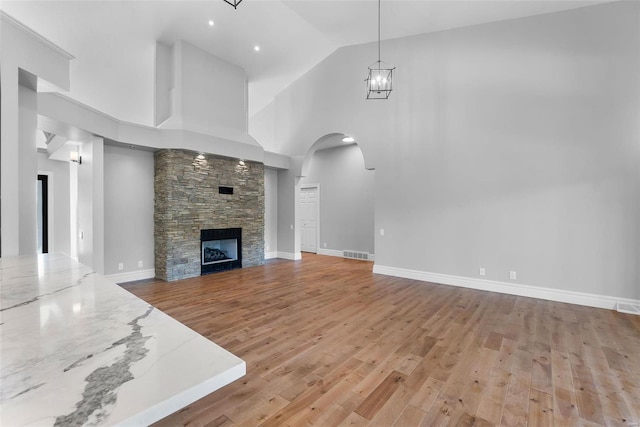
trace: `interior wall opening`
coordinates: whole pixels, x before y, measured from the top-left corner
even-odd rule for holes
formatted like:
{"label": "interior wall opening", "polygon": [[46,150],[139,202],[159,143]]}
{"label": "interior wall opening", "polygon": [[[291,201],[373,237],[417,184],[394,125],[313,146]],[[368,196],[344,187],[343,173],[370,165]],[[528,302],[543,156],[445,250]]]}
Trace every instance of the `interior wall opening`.
{"label": "interior wall opening", "polygon": [[338,135],[326,139],[314,149],[305,176],[301,177],[298,187],[299,194],[298,211],[298,225],[300,232],[300,251],[320,254],[369,260],[374,260],[375,251],[374,188],[375,170],[366,170],[363,154],[356,142],[343,142],[344,135]]}
{"label": "interior wall opening", "polygon": [[48,188],[48,175],[37,175],[37,236],[38,248],[37,253],[44,254],[48,253],[49,240],[48,223],[48,205],[49,201]]}

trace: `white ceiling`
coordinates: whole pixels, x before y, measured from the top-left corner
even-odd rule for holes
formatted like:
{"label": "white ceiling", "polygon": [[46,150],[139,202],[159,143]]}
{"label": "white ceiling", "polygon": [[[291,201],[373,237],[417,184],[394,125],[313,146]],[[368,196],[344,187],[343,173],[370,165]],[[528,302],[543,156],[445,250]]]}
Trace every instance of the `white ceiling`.
{"label": "white ceiling", "polygon": [[[245,0],[235,9],[221,0],[192,1],[184,0],[163,1],[157,0],[131,1],[102,0],[98,1],[20,0],[1,0],[0,8],[26,25],[74,55],[71,71],[71,97],[119,119],[135,123],[153,125],[153,88],[154,50],[156,39],[171,45],[175,40],[182,39],[245,69],[249,80],[250,115],[262,109],[285,87],[339,47],[375,41],[377,37],[377,0]],[[475,0],[382,0],[382,39],[394,38],[587,6],[611,0],[505,0],[497,1]],[[216,23],[212,28],[208,24],[210,18]],[[253,48],[255,44],[262,48],[258,53]]]}

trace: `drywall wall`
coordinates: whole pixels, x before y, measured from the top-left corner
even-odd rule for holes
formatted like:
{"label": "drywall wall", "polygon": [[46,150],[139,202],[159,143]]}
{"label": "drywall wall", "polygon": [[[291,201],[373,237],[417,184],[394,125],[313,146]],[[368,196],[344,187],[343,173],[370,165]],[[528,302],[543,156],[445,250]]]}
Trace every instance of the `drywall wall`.
{"label": "drywall wall", "polygon": [[173,53],[171,47],[157,41],[155,52],[155,65],[154,70],[155,74],[154,121],[155,126],[159,125],[172,116],[173,109],[173,98],[175,91],[173,72]]}
{"label": "drywall wall", "polygon": [[82,158],[82,164],[77,167],[78,185],[77,222],[77,252],[79,262],[90,267],[99,274],[104,274],[104,143],[101,137],[93,137],[79,145],[79,152]]}
{"label": "drywall wall", "polygon": [[264,231],[265,249],[265,258],[275,258],[278,250],[277,240],[278,224],[278,200],[277,196],[278,186],[278,170],[270,168],[265,168],[264,175],[264,183],[265,205],[264,220],[265,226]]}
{"label": "drywall wall", "polygon": [[[2,60],[0,64],[0,74],[2,122],[0,129],[0,191],[2,196],[0,206],[1,256],[7,256],[23,254],[36,254],[36,177],[35,127],[32,128],[33,116],[37,110],[37,101],[27,94],[27,98],[21,99],[24,91],[19,90],[19,69],[37,78],[36,86],[46,81],[63,89],[69,89],[69,61],[72,57],[56,46],[27,29],[4,12],[0,10],[0,49]],[[27,110],[29,117],[21,118],[21,114]],[[28,134],[21,135],[23,129]]]}
{"label": "drywall wall", "polygon": [[251,117],[248,124],[249,133],[262,147],[266,151],[274,151],[276,146],[275,141],[276,140],[275,133],[275,111],[274,104],[270,103],[269,105]]}
{"label": "drywall wall", "polygon": [[362,153],[356,144],[315,151],[311,160],[308,174],[300,180],[300,185],[309,184],[320,184],[320,215],[319,219],[320,237],[318,248],[332,250],[353,250],[374,253],[374,184],[375,172],[365,169]]}
{"label": "drywall wall", "polygon": [[[236,135],[240,139],[232,140],[180,129],[158,128],[137,125],[120,121],[57,93],[38,93],[38,113],[45,119],[41,122],[45,126],[51,126],[54,133],[76,140],[82,140],[91,134],[100,135],[111,140],[153,149],[170,148],[183,148],[195,151],[212,152],[229,157],[242,158],[246,160],[281,162],[282,156],[271,153],[267,154],[246,132],[242,135]],[[86,137],[78,136],[83,133]]]}
{"label": "drywall wall", "polygon": [[247,80],[243,69],[196,47],[183,40],[178,40],[170,47],[160,43],[156,43],[155,56],[155,102],[156,124],[167,129],[184,129],[233,141],[256,145],[255,141],[248,136],[247,109]]}
{"label": "drywall wall", "polygon": [[[154,161],[153,152],[105,145],[104,150],[104,237],[105,251],[104,256],[105,274],[120,274],[152,269],[154,265]],[[119,270],[119,263],[123,263],[123,270]],[[142,261],[142,266],[137,265]]]}
{"label": "drywall wall", "polygon": [[235,130],[247,132],[247,98],[246,77],[243,69],[197,48],[191,44],[181,41],[182,69],[181,81],[183,118],[186,128],[196,130],[205,129],[213,123]]}
{"label": "drywall wall", "polygon": [[36,134],[37,126],[37,95],[33,89],[19,86],[19,150],[18,157],[13,160],[19,164],[19,174],[17,184],[19,195],[19,255],[33,255],[37,253],[37,199],[36,195],[37,169]]}
{"label": "drywall wall", "polygon": [[[488,280],[620,297],[639,298],[639,231],[638,153],[640,101],[640,4],[634,1],[613,3],[383,42],[383,60],[396,66],[394,91],[387,101],[364,101],[362,82],[368,65],[375,57],[375,43],[339,49],[282,93],[275,100],[275,129],[277,150],[292,156],[303,156],[318,138],[337,129],[349,129],[376,170],[375,211],[376,230],[385,229],[384,237],[376,233],[376,265],[477,279],[480,266],[485,268]],[[296,241],[279,230],[278,248],[291,246]],[[290,208],[282,204],[293,197],[279,192],[279,214]],[[330,85],[322,84],[328,74],[335,77]],[[509,271],[517,272],[517,280],[510,280]],[[280,190],[293,191],[279,183]]]}
{"label": "drywall wall", "polygon": [[296,172],[301,166],[303,160],[302,156],[291,157],[291,168],[284,170],[278,170],[277,175],[277,211],[278,215],[277,220],[277,229],[278,257],[288,259],[297,259],[301,258],[300,247],[299,228],[294,226],[297,224],[296,208],[299,199],[298,186],[300,179]]}
{"label": "drywall wall", "polygon": [[93,220],[93,181],[94,177],[93,168],[93,145],[90,140],[81,145],[79,152],[82,158],[83,164],[78,167],[77,175],[78,179],[77,226],[77,253],[79,262],[94,269],[93,250],[94,245]]}
{"label": "drywall wall", "polygon": [[[18,186],[14,183],[19,182],[19,162],[15,161],[19,154],[19,100],[18,69],[3,59],[0,63],[1,87],[0,106],[2,113],[2,124],[0,128],[0,179],[0,257],[19,255],[19,242],[20,236],[19,229],[20,215],[19,200],[20,196]],[[14,144],[9,141],[16,141]]]}
{"label": "drywall wall", "polygon": [[48,175],[48,188],[49,205],[52,209],[49,210],[50,221],[49,234],[49,253],[57,252],[71,257],[70,228],[70,163],[60,161],[50,160],[45,153],[38,153],[37,158],[37,162],[38,174],[45,173]]}

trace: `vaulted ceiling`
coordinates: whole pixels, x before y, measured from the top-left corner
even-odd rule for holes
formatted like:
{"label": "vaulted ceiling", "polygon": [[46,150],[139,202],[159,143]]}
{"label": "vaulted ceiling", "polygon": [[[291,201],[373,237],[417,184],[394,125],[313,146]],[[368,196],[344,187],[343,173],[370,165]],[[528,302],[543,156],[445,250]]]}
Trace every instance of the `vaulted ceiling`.
{"label": "vaulted ceiling", "polygon": [[[235,9],[221,0],[193,1],[161,1],[157,0],[129,1],[102,0],[92,1],[45,1],[3,0],[0,4],[2,10],[74,55],[71,71],[72,88],[69,96],[121,120],[148,125],[153,124],[154,80],[154,48],[157,40],[171,45],[176,40],[182,39],[245,69],[249,82],[249,115],[253,114],[268,104],[276,94],[339,47],[375,41],[377,37],[377,0],[245,0]],[[546,1],[512,0],[491,1],[479,0],[382,0],[382,39],[394,38],[571,9],[604,2],[586,0],[552,0]]]}

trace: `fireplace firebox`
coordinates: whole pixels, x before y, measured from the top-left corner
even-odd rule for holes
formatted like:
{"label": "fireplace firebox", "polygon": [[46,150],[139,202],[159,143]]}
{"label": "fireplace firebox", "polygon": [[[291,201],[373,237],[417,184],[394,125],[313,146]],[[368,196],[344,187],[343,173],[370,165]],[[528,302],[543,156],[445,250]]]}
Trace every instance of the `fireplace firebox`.
{"label": "fireplace firebox", "polygon": [[242,228],[229,228],[225,229],[211,229],[201,230],[201,275],[238,268],[242,268],[242,245],[241,241],[242,233]]}

